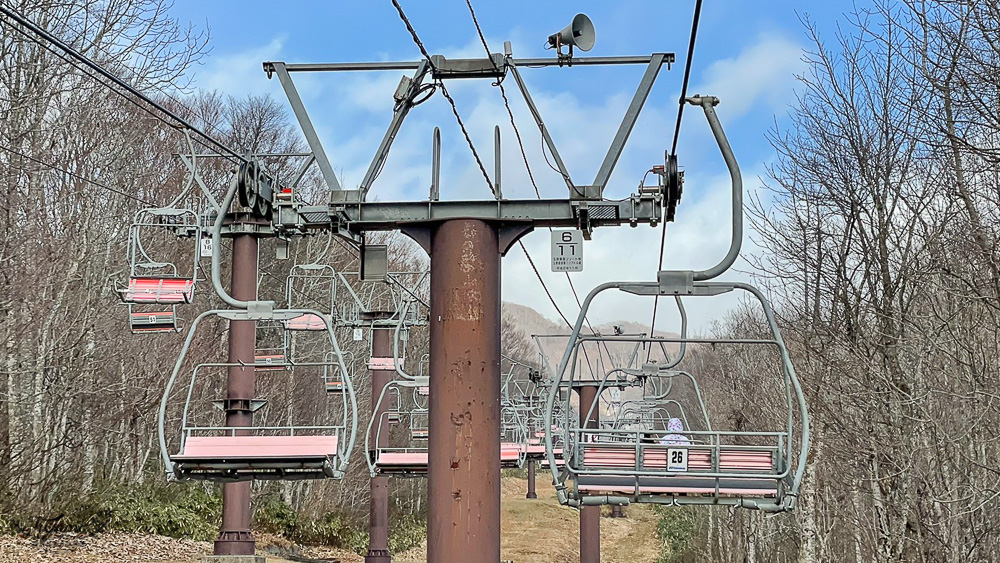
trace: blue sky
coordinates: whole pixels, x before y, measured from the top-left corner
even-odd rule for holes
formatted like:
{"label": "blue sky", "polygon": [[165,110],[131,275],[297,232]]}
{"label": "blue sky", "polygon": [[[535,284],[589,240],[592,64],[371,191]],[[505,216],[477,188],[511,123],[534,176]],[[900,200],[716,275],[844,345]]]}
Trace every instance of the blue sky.
{"label": "blue sky", "polygon": [[[769,128],[785,123],[789,105],[794,102],[795,74],[803,72],[802,52],[811,45],[800,18],[809,16],[827,41],[834,41],[837,25],[856,4],[849,2],[795,3],[771,1],[708,1],[704,3],[689,92],[716,95],[723,100],[718,110],[742,168],[747,193],[759,189],[766,164],[775,157],[764,136]],[[261,61],[328,62],[419,59],[419,53],[389,0],[374,2],[220,2],[177,0],[172,12],[177,18],[211,30],[211,54],[193,71],[196,86],[235,95],[268,93],[285,100],[276,79],[268,81],[261,70]],[[646,169],[661,162],[672,136],[694,1],[472,2],[492,52],[502,52],[503,40],[511,40],[515,57],[552,57],[543,47],[545,36],[565,26],[578,11],[590,15],[598,35],[591,56],[644,55],[654,52],[675,52],[678,63],[661,73],[609,185],[607,197],[623,198],[634,190]],[[521,71],[576,183],[590,183],[635,89],[643,66],[613,68],[525,69]],[[339,177],[351,188],[359,183],[391,116],[392,93],[401,76],[399,72],[300,74],[293,75]],[[729,241],[728,175],[700,110],[686,108],[678,154],[687,179],[677,222],[668,228],[667,268],[708,268],[724,255]],[[442,199],[487,198],[488,191],[443,98],[439,95],[411,112],[370,195],[383,200],[425,200],[430,176],[430,142],[433,126],[441,126],[443,139]],[[502,125],[505,197],[534,197],[498,91],[486,81],[465,81],[448,84],[488,170],[492,170],[492,125]],[[581,295],[597,284],[611,279],[654,280],[660,229],[600,228],[585,246],[585,271],[572,276]],[[400,2],[430,53],[454,57],[479,57],[484,55],[464,0]],[[542,197],[564,197],[566,188],[542,158],[539,135],[511,79],[507,91]],[[512,250],[504,262],[504,299],[532,306],[550,318],[557,318],[520,250]],[[541,229],[524,240],[566,315],[575,318],[577,308],[564,276],[548,272],[549,233]],[[610,296],[595,302],[591,317],[594,323],[621,320],[649,322],[650,300]],[[730,296],[689,307],[693,327],[703,331],[734,302]],[[664,304],[658,329],[678,330],[671,303]],[[730,272],[726,279],[747,279],[748,273]],[[746,234],[745,252],[757,252]]]}

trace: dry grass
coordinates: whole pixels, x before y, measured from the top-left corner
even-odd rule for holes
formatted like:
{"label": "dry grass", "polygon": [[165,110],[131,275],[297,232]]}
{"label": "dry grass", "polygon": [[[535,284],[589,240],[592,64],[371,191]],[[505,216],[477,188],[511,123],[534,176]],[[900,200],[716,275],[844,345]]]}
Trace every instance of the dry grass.
{"label": "dry grass", "polygon": [[[502,509],[502,559],[520,563],[569,563],[579,561],[579,517],[577,511],[559,505],[545,473],[539,473],[538,500],[525,500],[526,482],[522,479],[506,478],[501,481]],[[200,554],[208,554],[212,544],[136,534],[106,534],[97,536],[64,535],[52,538],[47,545],[8,536],[0,538],[0,562],[41,562],[58,561],[72,563],[107,561],[156,561],[174,563],[192,563],[200,560]],[[628,517],[624,519],[602,518],[602,561],[606,563],[642,563],[655,561],[659,546],[655,534],[657,518],[646,506],[629,506],[625,510]],[[344,563],[362,563],[364,558],[349,552],[317,547],[301,548],[301,561],[310,559]],[[279,538],[258,537],[259,554],[268,555],[269,563],[294,563],[293,560],[272,556],[264,546],[273,546],[284,549],[292,548]],[[393,561],[399,563],[417,563],[426,561],[425,545],[394,556]]]}

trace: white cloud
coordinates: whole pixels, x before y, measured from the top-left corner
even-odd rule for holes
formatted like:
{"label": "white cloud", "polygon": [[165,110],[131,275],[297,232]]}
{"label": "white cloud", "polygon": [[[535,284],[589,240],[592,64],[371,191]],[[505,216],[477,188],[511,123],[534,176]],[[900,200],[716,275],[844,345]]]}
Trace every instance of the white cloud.
{"label": "white cloud", "polygon": [[237,53],[225,54],[213,54],[204,68],[196,74],[196,83],[201,89],[216,90],[239,97],[248,94],[259,94],[268,93],[281,97],[281,89],[277,80],[267,80],[262,68],[262,62],[280,60],[285,38],[275,38],[265,45]]}
{"label": "white cloud", "polygon": [[766,109],[777,110],[787,104],[796,82],[795,76],[806,68],[802,59],[803,47],[786,38],[769,34],[758,36],[756,42],[746,47],[735,57],[718,60],[711,63],[703,73],[700,81],[692,85],[688,92],[718,96],[725,105],[725,118],[732,119],[744,114],[752,108],[759,111],[763,104]]}

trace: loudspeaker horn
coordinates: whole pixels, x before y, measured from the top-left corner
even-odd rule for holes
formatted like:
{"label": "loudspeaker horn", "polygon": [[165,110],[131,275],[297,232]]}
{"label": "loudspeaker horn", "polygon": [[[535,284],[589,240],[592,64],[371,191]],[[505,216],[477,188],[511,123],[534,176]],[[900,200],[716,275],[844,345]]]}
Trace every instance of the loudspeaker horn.
{"label": "loudspeaker horn", "polygon": [[563,45],[567,45],[571,48],[576,47],[583,51],[589,51],[594,45],[596,37],[594,25],[587,15],[580,13],[575,16],[570,24],[559,32],[548,36],[548,42],[550,46],[558,49]]}

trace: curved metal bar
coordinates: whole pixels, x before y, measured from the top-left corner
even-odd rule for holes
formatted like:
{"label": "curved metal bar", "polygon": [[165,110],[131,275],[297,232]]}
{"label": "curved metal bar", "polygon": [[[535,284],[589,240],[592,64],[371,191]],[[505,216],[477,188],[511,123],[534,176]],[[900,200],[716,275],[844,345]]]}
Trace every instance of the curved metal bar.
{"label": "curved metal bar", "polygon": [[[806,468],[806,460],[810,445],[810,420],[803,390],[791,361],[772,310],[769,303],[758,289],[746,283],[738,282],[732,285],[753,294],[761,304],[768,324],[774,337],[778,341],[786,376],[794,388],[800,414],[802,427],[802,439],[801,450],[796,469],[792,482],[792,489],[786,493],[787,502],[785,506],[787,510],[793,510],[797,502],[798,491]],[[791,439],[792,433],[789,427],[789,454],[791,453],[792,447]],[[789,425],[793,421],[789,412]]]}
{"label": "curved metal bar", "polygon": [[[681,298],[679,295],[675,295],[675,301],[677,305],[681,320],[681,330],[680,335],[682,339],[687,339],[688,320],[685,307]],[[686,352],[686,341],[681,341],[677,358],[673,362],[666,366],[667,369],[675,367],[684,359]]]}
{"label": "curved metal bar", "polygon": [[[212,229],[212,235],[213,249],[211,267],[212,284],[216,292],[225,303],[237,309],[247,309],[250,302],[233,298],[223,286],[221,280],[221,231],[226,214],[224,210],[230,209],[238,187],[237,179],[234,175],[221,206],[222,211],[218,215]],[[274,301],[264,301],[270,308],[274,306]]]}
{"label": "curved metal bar", "polygon": [[393,362],[396,372],[402,377],[408,380],[415,380],[419,377],[407,373],[403,370],[399,352],[400,332],[403,326],[409,307],[412,302],[411,298],[404,298],[399,314],[398,321],[394,330],[393,347]]}
{"label": "curved metal bar", "polygon": [[719,102],[718,98],[711,96],[693,96],[685,99],[686,102],[702,107],[731,176],[732,194],[732,230],[730,247],[725,257],[717,264],[709,269],[693,272],[693,281],[705,281],[717,277],[729,269],[735,262],[741,250],[743,231],[743,188],[741,172],[737,161],[720,122],[714,108]]}
{"label": "curved metal bar", "polygon": [[165,438],[165,417],[168,400],[182,365],[183,361],[186,356],[198,325],[202,320],[210,315],[217,313],[217,311],[209,310],[198,315],[192,323],[170,377],[167,382],[165,390],[161,400],[158,415],[158,427],[157,431],[162,460],[166,469],[167,478],[171,481],[176,480],[176,476],[173,463],[170,459]]}

